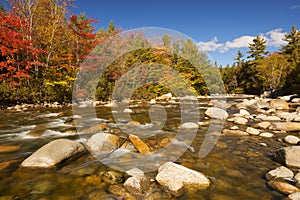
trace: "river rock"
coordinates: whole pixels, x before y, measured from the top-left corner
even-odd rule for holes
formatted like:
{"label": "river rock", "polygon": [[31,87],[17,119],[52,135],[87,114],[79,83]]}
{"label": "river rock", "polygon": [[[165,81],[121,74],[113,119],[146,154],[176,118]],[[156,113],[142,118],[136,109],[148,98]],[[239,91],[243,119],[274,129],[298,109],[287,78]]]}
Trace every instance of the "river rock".
{"label": "river rock", "polygon": [[264,133],[260,133],[259,136],[262,137],[266,138],[270,138],[274,136],[274,134],[267,132],[262,132]]}
{"label": "river rock", "polygon": [[115,196],[120,197],[118,198],[114,197],[111,199],[133,200],[137,200],[137,198],[128,192],[123,186],[119,185],[111,185],[108,187],[108,191]]}
{"label": "river rock", "polygon": [[97,125],[87,128],[84,129],[80,132],[84,134],[94,133],[100,131],[102,131],[108,129],[107,125],[103,124],[97,124]]}
{"label": "river rock", "polygon": [[47,129],[47,127],[43,125],[36,125],[34,129],[33,129],[28,133],[27,134],[28,136],[37,137],[38,137],[44,134],[44,133]]}
{"label": "river rock", "polygon": [[286,182],[274,180],[272,180],[268,182],[268,185],[274,189],[279,191],[283,193],[284,194],[291,194],[296,192],[300,192],[300,189]]}
{"label": "river rock", "polygon": [[133,113],[133,111],[131,109],[127,108],[126,108],[122,111],[125,113]]}
{"label": "river rock", "polygon": [[260,134],[260,130],[258,129],[253,128],[251,127],[247,127],[246,132],[250,134],[251,135],[259,135]]}
{"label": "river rock", "polygon": [[250,106],[253,108],[260,109],[268,108],[269,107],[269,103],[268,100],[264,99],[260,99],[258,100],[253,100],[254,103]]}
{"label": "river rock", "polygon": [[225,129],[221,132],[225,135],[236,136],[248,136],[249,134],[247,132],[239,130],[233,130]]}
{"label": "river rock", "polygon": [[115,184],[123,182],[124,178],[122,173],[113,171],[108,171],[104,173],[101,177],[101,179],[105,182],[109,184]]}
{"label": "river rock", "polygon": [[163,186],[163,188],[164,188],[172,194],[176,196],[180,196],[182,193],[184,189],[184,187],[191,187],[196,188],[202,190],[207,188],[210,184],[210,180],[203,174],[194,170],[185,167],[171,162],[168,162],[159,167],[157,176],[156,177],[157,182]]}
{"label": "river rock", "polygon": [[298,182],[300,182],[300,172],[298,172],[294,177],[294,179]]}
{"label": "river rock", "polygon": [[120,146],[121,142],[120,138],[118,136],[108,133],[101,132],[96,134],[95,134],[90,138],[88,139],[86,144],[92,152],[100,152],[107,153],[111,152],[115,150]]}
{"label": "river rock", "polygon": [[300,106],[298,106],[295,111],[297,114],[300,114]]}
{"label": "river rock", "polygon": [[126,174],[130,176],[132,176],[126,180],[124,184],[124,187],[132,194],[139,196],[144,195],[149,189],[149,182],[147,178],[145,176],[143,171],[137,168],[133,168],[133,169],[126,171]]}
{"label": "river rock", "polygon": [[135,147],[131,142],[127,141],[125,141],[120,147],[121,150],[126,150],[130,151],[135,152],[137,151]]}
{"label": "river rock", "polygon": [[234,117],[234,120],[233,121],[235,124],[246,125],[248,121],[246,118],[240,117]]}
{"label": "river rock", "polygon": [[198,124],[190,122],[185,122],[187,123],[183,123],[181,126],[181,128],[190,129],[197,129],[198,128]]}
{"label": "river rock", "polygon": [[4,146],[0,146],[0,153],[12,153],[18,151],[20,148],[20,146],[10,145],[2,145]]}
{"label": "river rock", "polygon": [[153,153],[153,152],[152,148],[148,145],[141,139],[139,137],[132,134],[130,134],[129,137],[129,139],[138,151],[143,154],[149,154]]}
{"label": "river rock", "polygon": [[282,119],[276,116],[265,116],[267,117],[261,119],[264,121],[279,121]]}
{"label": "river rock", "polygon": [[296,122],[275,122],[277,123],[273,123],[273,129],[275,130],[290,131],[300,131],[300,123]]}
{"label": "river rock", "polygon": [[168,94],[165,94],[159,97],[156,98],[159,100],[167,101],[170,100],[172,98],[172,94],[170,93],[166,93]]}
{"label": "river rock", "polygon": [[287,197],[291,200],[300,200],[300,192],[296,192],[291,194]]}
{"label": "river rock", "polygon": [[71,158],[85,151],[85,149],[83,145],[77,142],[66,139],[59,139],[51,142],[45,145],[39,149],[34,153],[22,162],[21,165],[23,167],[49,168],[54,166],[60,163],[64,160]]}
{"label": "river rock", "polygon": [[289,105],[285,100],[279,99],[274,99],[270,101],[270,105],[269,108],[272,109],[280,110],[284,109],[282,110],[287,110],[289,109]]}
{"label": "river rock", "polygon": [[274,153],[274,159],[280,163],[285,165],[289,167],[291,167],[300,168],[300,146],[291,146],[289,147],[283,147],[278,150]]}
{"label": "river rock", "polygon": [[294,175],[292,171],[289,169],[283,166],[279,167],[277,167],[277,168],[268,172],[267,171],[266,178],[268,180],[272,180],[278,178],[293,178]]}
{"label": "river rock", "polygon": [[296,145],[297,144],[300,142],[300,139],[298,137],[291,135],[289,135],[285,137],[284,140],[286,142],[290,144]]}
{"label": "river rock", "polygon": [[286,121],[293,121],[296,117],[296,119],[300,116],[295,112],[291,113],[283,111],[280,112],[279,113],[278,111],[277,116],[285,120]]}
{"label": "river rock", "polygon": [[261,123],[254,124],[253,127],[264,129],[266,129],[271,126],[271,123],[269,122],[259,122]]}
{"label": "river rock", "polygon": [[241,109],[239,113],[243,116],[246,117],[246,116],[250,116],[250,114],[247,110],[243,109]]}
{"label": "river rock", "polygon": [[211,107],[206,110],[205,115],[211,118],[213,118],[223,120],[228,118],[229,114],[223,109],[216,107]]}

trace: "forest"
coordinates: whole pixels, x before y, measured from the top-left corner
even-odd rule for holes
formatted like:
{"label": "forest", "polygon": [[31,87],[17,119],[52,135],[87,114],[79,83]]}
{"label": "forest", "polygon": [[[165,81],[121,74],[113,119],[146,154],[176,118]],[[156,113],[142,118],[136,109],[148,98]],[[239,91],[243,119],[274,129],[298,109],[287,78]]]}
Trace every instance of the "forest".
{"label": "forest", "polygon": [[[93,50],[98,45],[113,37],[117,37],[122,32],[122,28],[116,28],[112,21],[106,29],[95,30],[94,24],[99,22],[88,17],[83,13],[77,15],[70,12],[74,2],[70,0],[51,0],[29,1],[8,0],[11,9],[5,9],[0,3],[0,102],[4,105],[23,103],[55,102],[64,103],[71,102],[74,83],[81,64]],[[165,35],[159,43],[161,48],[149,48],[147,44],[152,42],[141,33],[133,36],[129,34],[128,36],[119,40],[118,45],[126,44],[137,45],[145,47],[124,55],[117,59],[106,68],[105,72],[99,79],[95,93],[96,100],[110,100],[115,83],[130,69],[137,65],[144,66],[154,63],[172,67],[181,74],[190,84],[194,93],[198,95],[207,95],[218,92],[223,85],[219,80],[215,71],[219,70],[226,92],[232,94],[254,94],[259,95],[268,90],[269,95],[284,94],[296,94],[300,85],[300,31],[293,26],[290,33],[286,34],[284,39],[287,43],[277,52],[266,52],[266,42],[263,37],[257,36],[250,45],[246,56],[239,51],[234,59],[236,61],[232,66],[228,65],[224,67],[211,62],[205,54],[199,51],[197,47],[192,41]],[[165,85],[174,80],[167,71],[161,72],[159,83],[152,83],[146,84],[136,90],[131,98],[152,98],[170,92]],[[98,69],[91,67],[91,73]]]}

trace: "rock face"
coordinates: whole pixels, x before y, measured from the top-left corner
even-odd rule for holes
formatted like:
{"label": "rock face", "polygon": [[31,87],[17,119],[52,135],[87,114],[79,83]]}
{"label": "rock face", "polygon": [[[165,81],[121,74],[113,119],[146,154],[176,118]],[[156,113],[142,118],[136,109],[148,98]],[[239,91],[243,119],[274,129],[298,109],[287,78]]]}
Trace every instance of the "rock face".
{"label": "rock face", "polygon": [[95,134],[90,138],[88,140],[86,144],[90,149],[91,151],[96,152],[103,152],[103,153],[107,152],[111,152],[115,150],[120,146],[120,142],[121,142],[119,137],[112,134],[101,132],[96,134]]}
{"label": "rock face", "polygon": [[274,128],[275,130],[290,131],[300,131],[300,123],[294,122],[280,122],[276,123],[273,123]]}
{"label": "rock face", "polygon": [[137,136],[130,134],[129,137],[130,140],[135,147],[140,153],[145,154],[151,154],[153,151],[150,146],[149,146],[141,139]]}
{"label": "rock face", "polygon": [[287,165],[285,166],[291,167],[300,168],[300,146],[291,146],[289,147],[285,147],[281,148],[275,152],[274,156],[275,160],[282,164]]}
{"label": "rock face", "polygon": [[158,175],[157,173],[156,179],[158,182],[160,184],[168,191],[172,194],[176,196],[180,196],[182,193],[184,189],[184,187],[191,187],[199,189],[206,189],[210,184],[210,180],[203,174],[199,172],[192,170],[180,165],[170,162],[168,162],[164,164],[158,169]]}
{"label": "rock face", "polygon": [[205,115],[211,118],[213,118],[223,120],[228,118],[229,114],[224,110],[220,108],[216,107],[211,107],[207,109],[205,113]]}
{"label": "rock face", "polygon": [[23,167],[44,168],[48,168],[53,167],[58,164],[62,162],[63,160],[71,158],[85,151],[85,149],[83,145],[77,142],[66,139],[58,139],[47,144],[42,147],[21,163],[22,168]]}
{"label": "rock face", "polygon": [[291,194],[296,192],[300,192],[300,189],[288,183],[274,180],[268,182],[268,185],[274,189],[279,191],[285,194]]}
{"label": "rock face", "polygon": [[266,175],[266,179],[268,180],[272,180],[278,178],[293,178],[294,175],[292,171],[289,169],[283,166],[279,167],[273,170],[269,171]]}
{"label": "rock face", "polygon": [[270,101],[270,109],[275,109],[280,110],[282,109],[287,110],[289,109],[289,105],[285,100],[279,99],[274,99]]}

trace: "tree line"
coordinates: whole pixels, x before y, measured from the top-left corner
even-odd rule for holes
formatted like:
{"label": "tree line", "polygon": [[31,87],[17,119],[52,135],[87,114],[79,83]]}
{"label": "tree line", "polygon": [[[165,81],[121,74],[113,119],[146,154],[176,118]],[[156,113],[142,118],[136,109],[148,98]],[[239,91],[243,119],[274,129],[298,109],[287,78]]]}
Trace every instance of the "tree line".
{"label": "tree line", "polygon": [[291,31],[285,35],[284,41],[287,42],[278,51],[270,53],[266,51],[266,41],[263,37],[259,36],[253,39],[253,42],[249,44],[246,59],[244,59],[244,56],[241,51],[238,51],[237,56],[234,58],[236,62],[231,66],[228,65],[224,68],[220,66],[220,69],[226,90],[229,93],[240,93],[255,94],[260,95],[267,91],[269,96],[274,97],[278,95],[295,94],[299,94],[300,84],[300,31],[294,26],[292,26]]}
{"label": "tree line", "polygon": [[[127,86],[120,84],[121,78],[132,68],[139,66],[136,72],[140,74],[140,79],[151,80],[158,76],[158,80],[148,82],[142,85],[132,94],[131,98],[153,98],[168,92],[172,92],[167,86],[190,92],[197,95],[206,95],[214,93],[222,93],[224,89],[222,79],[227,93],[243,93],[260,94],[264,91],[283,91],[287,93],[296,93],[300,83],[299,74],[300,70],[299,61],[299,33],[294,26],[291,32],[286,35],[285,40],[288,44],[283,46],[279,52],[270,53],[266,52],[266,41],[258,35],[249,46],[248,57],[244,61],[244,56],[239,50],[234,66],[219,67],[208,59],[205,53],[199,51],[198,47],[189,39],[165,35],[158,41],[154,38],[148,38],[142,33],[130,33],[121,36],[121,28],[116,28],[112,22],[105,29],[95,30],[94,23],[98,22],[82,13],[78,15],[69,12],[75,3],[71,0],[7,0],[12,9],[6,10],[0,5],[0,100],[1,104],[49,102],[57,101],[61,103],[72,101],[72,95],[76,76],[83,62],[89,58],[89,54],[93,53],[96,65],[84,66],[90,75],[96,74],[97,64],[106,63],[106,58],[92,51],[98,46],[114,38],[115,43],[112,50],[128,48],[127,53],[119,57],[107,66],[103,74],[94,80],[86,80],[78,84],[85,87],[75,87],[78,91],[79,96],[86,97],[88,92],[92,92],[97,100],[109,100],[117,83],[121,92],[126,90],[122,88]],[[171,69],[166,67],[167,65],[176,70],[188,82],[191,87],[174,75]],[[133,84],[138,81],[134,76],[129,76],[127,81]],[[96,91],[89,90],[94,83],[96,81]],[[154,70],[149,70],[148,66],[153,66],[157,64]]]}

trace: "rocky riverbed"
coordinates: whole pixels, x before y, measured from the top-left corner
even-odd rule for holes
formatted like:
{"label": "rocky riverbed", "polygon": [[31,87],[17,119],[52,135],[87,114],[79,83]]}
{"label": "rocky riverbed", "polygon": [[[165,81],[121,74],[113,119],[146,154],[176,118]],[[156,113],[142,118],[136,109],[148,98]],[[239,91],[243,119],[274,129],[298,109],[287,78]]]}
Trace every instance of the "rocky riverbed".
{"label": "rocky riverbed", "polygon": [[[251,96],[199,97],[195,100],[191,97],[177,98],[168,94],[150,101],[128,101],[128,107],[122,110],[114,109],[119,104],[106,102],[87,102],[76,106],[81,110],[80,114],[70,106],[62,106],[55,104],[37,108],[31,105],[16,106],[1,111],[0,124],[0,199],[160,199],[299,199],[300,193],[300,137],[298,133],[300,129],[300,105],[298,99],[288,102],[289,96],[276,99],[268,99]],[[214,146],[206,156],[201,157],[199,153],[203,147],[202,143],[212,142]],[[131,118],[116,120],[116,114],[128,114]],[[182,108],[190,115],[182,122]],[[91,108],[95,110],[95,116],[84,115]]]}

